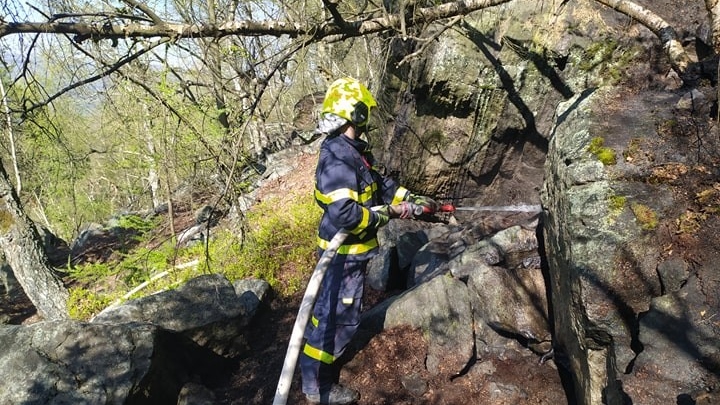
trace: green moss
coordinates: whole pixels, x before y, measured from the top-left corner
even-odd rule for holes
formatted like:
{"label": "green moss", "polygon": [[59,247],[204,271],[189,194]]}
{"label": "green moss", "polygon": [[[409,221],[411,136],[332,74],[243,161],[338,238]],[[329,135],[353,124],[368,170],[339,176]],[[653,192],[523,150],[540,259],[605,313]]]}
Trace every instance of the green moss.
{"label": "green moss", "polygon": [[695,199],[697,203],[702,206],[701,212],[708,214],[716,214],[720,213],[720,183],[716,183],[709,187],[704,189],[696,193]]}
{"label": "green moss", "polygon": [[614,52],[618,48],[618,43],[614,39],[610,39],[603,42],[596,42],[592,44],[585,50],[583,59],[582,60],[578,67],[581,71],[590,71],[602,64],[610,61]]}
{"label": "green moss", "polygon": [[597,158],[605,165],[612,165],[616,164],[616,155],[614,151],[612,149],[608,148],[604,148],[597,153]]}
{"label": "green moss", "polygon": [[14,222],[14,220],[11,214],[6,210],[0,210],[0,230],[2,230],[2,232],[6,232],[10,229]]}
{"label": "green moss", "polygon": [[147,232],[154,228],[155,224],[151,221],[142,218],[136,215],[123,215],[117,219],[117,226],[124,229],[135,231],[141,233]]}
{"label": "green moss", "polygon": [[76,287],[69,290],[70,295],[67,304],[69,315],[72,319],[81,320],[88,320],[93,316],[109,305],[114,300],[110,295],[94,292],[82,287]]}
{"label": "green moss", "polygon": [[618,212],[622,210],[626,205],[628,199],[624,196],[613,195],[608,198],[609,205],[609,209],[613,212]]}
{"label": "green moss", "polygon": [[613,37],[606,40],[595,42],[586,48],[577,64],[579,71],[592,72],[601,82],[605,82],[613,84],[621,81],[625,75],[626,71],[644,52],[640,46],[622,47]]}
{"label": "green moss", "polygon": [[613,165],[617,162],[616,158],[616,154],[614,150],[610,148],[604,146],[604,139],[601,137],[594,137],[591,141],[588,147],[588,151],[594,155],[600,161],[605,165]]}
{"label": "green moss", "polygon": [[677,231],[678,234],[694,234],[699,231],[702,227],[703,222],[707,219],[707,215],[690,211],[686,211],[686,212],[680,215],[676,222],[678,230]]}
{"label": "green moss", "polygon": [[595,153],[598,150],[604,146],[604,139],[600,137],[594,137],[590,142],[590,146],[589,144],[588,149],[591,153]]}
{"label": "green moss", "polygon": [[631,204],[631,209],[635,216],[642,229],[647,230],[652,230],[656,228],[658,224],[658,218],[656,213],[649,207],[645,205],[637,203]]}

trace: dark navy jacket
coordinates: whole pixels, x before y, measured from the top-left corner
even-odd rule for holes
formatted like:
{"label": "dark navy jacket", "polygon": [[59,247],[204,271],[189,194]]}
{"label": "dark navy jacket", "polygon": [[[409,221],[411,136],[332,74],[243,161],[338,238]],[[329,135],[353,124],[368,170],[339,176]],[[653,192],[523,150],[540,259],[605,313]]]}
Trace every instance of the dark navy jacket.
{"label": "dark navy jacket", "polygon": [[321,145],[315,180],[315,199],[324,211],[318,230],[318,246],[323,251],[337,232],[343,228],[349,231],[349,235],[337,253],[354,260],[365,260],[376,254],[378,249],[377,232],[378,216],[370,208],[386,204],[397,204],[404,200],[409,193],[407,189],[399,185],[390,177],[381,176],[373,167],[373,158],[368,149],[368,144],[361,140],[353,140],[343,135],[328,135]]}

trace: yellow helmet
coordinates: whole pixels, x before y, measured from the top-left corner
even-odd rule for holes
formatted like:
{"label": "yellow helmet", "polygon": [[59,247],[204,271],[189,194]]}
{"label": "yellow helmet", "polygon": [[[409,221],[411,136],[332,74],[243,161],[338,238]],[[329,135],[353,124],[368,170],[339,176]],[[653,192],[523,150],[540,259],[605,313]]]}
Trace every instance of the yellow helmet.
{"label": "yellow helmet", "polygon": [[347,120],[358,126],[365,126],[369,120],[371,107],[375,107],[377,103],[367,88],[357,80],[349,77],[335,80],[329,87],[325,96],[322,107],[322,114],[331,113]]}

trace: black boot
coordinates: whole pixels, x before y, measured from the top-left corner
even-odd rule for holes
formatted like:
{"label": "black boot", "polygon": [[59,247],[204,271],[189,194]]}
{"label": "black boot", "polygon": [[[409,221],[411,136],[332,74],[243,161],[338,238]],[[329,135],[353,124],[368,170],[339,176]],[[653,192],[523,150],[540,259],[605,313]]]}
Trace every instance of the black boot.
{"label": "black boot", "polygon": [[313,404],[334,405],[347,405],[356,403],[359,399],[360,395],[357,391],[338,384],[333,384],[329,391],[318,394],[306,394],[307,401]]}

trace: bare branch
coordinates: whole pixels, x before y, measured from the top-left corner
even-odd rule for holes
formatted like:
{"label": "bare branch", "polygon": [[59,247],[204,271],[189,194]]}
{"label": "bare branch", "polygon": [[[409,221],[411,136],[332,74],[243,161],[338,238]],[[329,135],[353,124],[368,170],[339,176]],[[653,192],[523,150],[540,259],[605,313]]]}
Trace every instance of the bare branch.
{"label": "bare branch", "polygon": [[[347,21],[342,27],[336,23],[317,25],[310,25],[280,21],[229,21],[219,25],[183,24],[168,23],[149,25],[136,23],[114,24],[99,24],[91,22],[8,22],[0,21],[0,37],[14,34],[33,33],[43,33],[75,35],[75,40],[79,42],[88,39],[165,38],[175,39],[189,37],[260,36],[279,36],[287,35],[291,37],[312,36],[316,41],[329,36],[340,35],[347,37],[355,37],[399,28],[401,24],[400,18],[397,14],[363,20]],[[455,2],[445,3],[438,6],[416,9],[411,21],[405,21],[412,25],[431,22],[460,15],[466,15],[472,12],[512,1],[513,0],[460,0]]]}
{"label": "bare branch", "polygon": [[145,5],[134,0],[121,0],[132,7],[137,9],[141,11],[146,15],[157,25],[164,25],[164,21],[158,16],[149,8]]}
{"label": "bare branch", "polygon": [[323,3],[330,13],[334,21],[338,26],[343,28],[347,26],[347,23],[337,9],[338,3],[331,0],[323,0]]}
{"label": "bare branch", "polygon": [[30,106],[29,108],[25,109],[24,114],[27,114],[38,108],[49,104],[62,95],[72,90],[87,84],[94,82],[107,76],[118,70],[122,66],[127,64],[138,58],[156,47],[168,41],[166,40],[162,40],[150,47],[141,50],[125,58],[119,60],[108,68],[108,69],[95,75],[73,83],[65,87],[41,102]]}
{"label": "bare branch", "polygon": [[152,21],[144,17],[125,14],[112,13],[106,12],[96,12],[94,13],[65,13],[55,14],[48,18],[48,22],[52,22],[61,20],[65,19],[80,18],[96,17],[100,17],[106,20],[109,19],[125,20],[146,22],[150,22]]}
{"label": "bare branch", "polygon": [[[200,143],[214,159],[216,159],[220,168],[227,174],[232,173],[232,169],[220,162],[220,157],[211,145],[204,139],[201,131],[163,97],[154,90],[145,82],[137,79],[119,69],[128,63],[117,63],[110,65],[95,57],[76,44],[76,48],[88,57],[92,58],[107,68],[116,70],[121,77],[133,83],[144,90],[147,94],[160,103],[192,132]],[[143,51],[144,54],[160,45],[167,43],[169,40],[162,40],[153,46]],[[137,57],[141,55],[136,53],[130,57]],[[129,62],[127,57],[125,60]]]}
{"label": "bare branch", "polygon": [[[179,120],[195,135],[197,140],[203,145],[210,155],[218,160],[219,156],[212,146],[204,139],[200,130],[199,130],[182,114],[166,100],[162,97],[146,83],[131,76],[127,75],[122,72],[118,72],[122,77],[130,81],[141,88],[149,95],[159,102]],[[221,164],[221,168],[228,172],[230,171],[226,166]]]}
{"label": "bare branch", "polygon": [[427,45],[436,39],[447,30],[462,20],[463,16],[456,16],[430,37],[422,40],[423,42],[422,46],[414,52],[407,55],[399,62],[397,64],[398,67],[415,59],[424,52],[427,47]]}

